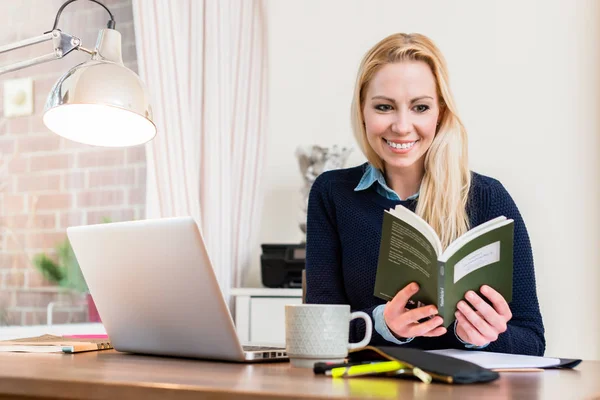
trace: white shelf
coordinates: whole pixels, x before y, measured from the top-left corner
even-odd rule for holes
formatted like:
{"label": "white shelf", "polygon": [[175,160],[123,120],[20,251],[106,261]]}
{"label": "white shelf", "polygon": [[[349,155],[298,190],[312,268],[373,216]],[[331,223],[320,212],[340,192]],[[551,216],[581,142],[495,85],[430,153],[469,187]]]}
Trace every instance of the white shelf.
{"label": "white shelf", "polygon": [[230,293],[235,299],[235,323],[239,339],[242,343],[257,344],[285,344],[285,306],[289,304],[302,304],[302,289],[268,288],[233,288]]}

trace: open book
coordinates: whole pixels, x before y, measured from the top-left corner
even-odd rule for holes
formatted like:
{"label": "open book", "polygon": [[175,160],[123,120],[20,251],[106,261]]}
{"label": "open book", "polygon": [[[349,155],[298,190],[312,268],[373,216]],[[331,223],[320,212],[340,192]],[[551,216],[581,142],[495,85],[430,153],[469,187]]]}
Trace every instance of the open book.
{"label": "open book", "polygon": [[474,363],[484,368],[496,370],[498,372],[508,372],[527,371],[533,369],[560,368],[573,368],[581,363],[581,359],[568,359],[512,354],[482,351],[451,349],[442,349],[440,350],[429,350],[428,352],[447,356]]}
{"label": "open book", "polygon": [[0,352],[20,352],[43,353],[75,353],[88,351],[107,350],[113,348],[109,338],[82,338],[57,336],[46,334],[41,336],[0,341]]}
{"label": "open book", "polygon": [[384,212],[379,258],[374,291],[374,295],[385,300],[391,300],[397,292],[413,281],[420,285],[420,291],[412,298],[416,306],[433,304],[437,306],[439,314],[444,319],[444,326],[448,327],[455,319],[456,304],[462,299],[467,291],[472,290],[478,293],[481,286],[486,284],[498,291],[509,303],[512,299],[513,255],[514,221],[503,216],[495,218],[468,231],[455,240],[444,250],[437,234],[427,222],[405,207],[398,205],[395,209]]}

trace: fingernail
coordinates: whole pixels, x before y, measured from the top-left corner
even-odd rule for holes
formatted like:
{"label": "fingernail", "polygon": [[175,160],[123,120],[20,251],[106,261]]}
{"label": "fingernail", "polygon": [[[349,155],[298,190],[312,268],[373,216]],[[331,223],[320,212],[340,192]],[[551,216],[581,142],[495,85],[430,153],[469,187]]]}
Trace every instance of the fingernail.
{"label": "fingernail", "polygon": [[413,283],[411,288],[413,291],[417,291],[419,288],[418,284],[414,283]]}
{"label": "fingernail", "polygon": [[430,312],[433,316],[433,314],[437,314],[438,311],[437,310],[435,307],[432,307],[430,310]]}
{"label": "fingernail", "polygon": [[489,286],[485,285],[484,284],[481,288],[482,293],[483,292],[487,292],[489,290]]}
{"label": "fingernail", "polygon": [[475,299],[475,293],[473,291],[469,291],[466,296],[467,298],[471,300]]}

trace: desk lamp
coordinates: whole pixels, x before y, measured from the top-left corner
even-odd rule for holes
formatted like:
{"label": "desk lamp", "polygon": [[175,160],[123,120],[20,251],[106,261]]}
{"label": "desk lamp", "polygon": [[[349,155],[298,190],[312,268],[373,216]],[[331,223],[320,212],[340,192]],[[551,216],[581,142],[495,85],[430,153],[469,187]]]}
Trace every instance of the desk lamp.
{"label": "desk lamp", "polygon": [[108,13],[110,18],[105,29],[100,30],[94,51],[82,47],[79,38],[63,32],[57,28],[61,13],[65,7],[76,0],[68,0],[59,8],[52,30],[38,36],[0,47],[0,54],[46,41],[52,41],[53,52],[48,54],[5,66],[0,66],[0,75],[6,73],[62,58],[74,50],[82,51],[91,55],[91,59],[75,66],[58,79],[52,88],[46,102],[43,117],[43,121],[47,128],[65,138],[85,144],[109,147],[123,147],[143,144],[151,140],[156,134],[156,128],[152,120],[152,113],[148,94],[142,81],[134,72],[124,66],[121,51],[121,35],[115,28],[115,21],[113,15],[108,8],[97,0],[89,0],[103,7]]}

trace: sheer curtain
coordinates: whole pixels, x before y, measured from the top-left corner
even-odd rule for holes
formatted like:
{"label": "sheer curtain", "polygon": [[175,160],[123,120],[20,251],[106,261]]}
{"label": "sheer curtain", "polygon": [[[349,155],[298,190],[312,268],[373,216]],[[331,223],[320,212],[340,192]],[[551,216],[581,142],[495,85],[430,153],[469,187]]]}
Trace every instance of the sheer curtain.
{"label": "sheer curtain", "polygon": [[266,134],[267,56],[265,9],[264,0],[134,0],[133,5],[139,72],[150,90],[158,135],[147,146],[147,218],[191,215],[199,222],[218,280],[227,300],[230,288],[239,286],[250,261],[253,246],[258,245],[256,234],[261,200],[260,193],[262,159]]}

